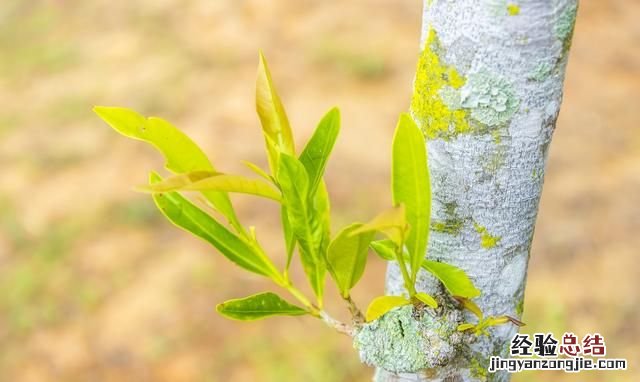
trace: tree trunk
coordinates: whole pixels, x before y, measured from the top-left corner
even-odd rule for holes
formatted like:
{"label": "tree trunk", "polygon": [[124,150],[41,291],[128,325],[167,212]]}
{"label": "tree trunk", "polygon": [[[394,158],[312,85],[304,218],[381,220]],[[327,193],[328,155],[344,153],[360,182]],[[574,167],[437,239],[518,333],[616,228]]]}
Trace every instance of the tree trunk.
{"label": "tree trunk", "polygon": [[[432,185],[432,222],[429,242],[428,257],[458,266],[465,270],[483,294],[476,300],[486,315],[521,316],[528,260],[544,175],[546,157],[560,107],[564,74],[577,10],[577,0],[425,0],[421,44],[422,49],[415,78],[411,114],[426,134]],[[507,373],[488,374],[487,368],[490,355],[508,356],[509,341],[518,328],[509,324],[491,328],[489,337],[480,336],[468,349],[447,365],[422,371],[418,374],[397,374],[378,368],[376,381],[508,381]],[[404,294],[402,279],[398,267],[393,264],[388,268],[387,287],[389,294]],[[445,293],[432,277],[422,274],[417,289],[445,298]],[[467,314],[466,321],[475,323],[475,318]]]}

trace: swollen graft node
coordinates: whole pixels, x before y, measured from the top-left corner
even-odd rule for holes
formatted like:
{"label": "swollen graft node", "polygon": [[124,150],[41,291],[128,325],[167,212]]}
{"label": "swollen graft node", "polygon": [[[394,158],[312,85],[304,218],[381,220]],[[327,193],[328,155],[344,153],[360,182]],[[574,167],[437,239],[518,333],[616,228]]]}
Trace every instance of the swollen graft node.
{"label": "swollen graft node", "polygon": [[457,327],[462,321],[462,313],[458,310],[447,310],[439,314],[428,308],[419,311],[413,305],[407,305],[390,311],[378,319],[364,325],[359,329],[354,337],[354,347],[358,350],[362,362],[395,373],[412,373],[445,365],[451,362],[455,357],[463,343],[464,335],[457,331]]}

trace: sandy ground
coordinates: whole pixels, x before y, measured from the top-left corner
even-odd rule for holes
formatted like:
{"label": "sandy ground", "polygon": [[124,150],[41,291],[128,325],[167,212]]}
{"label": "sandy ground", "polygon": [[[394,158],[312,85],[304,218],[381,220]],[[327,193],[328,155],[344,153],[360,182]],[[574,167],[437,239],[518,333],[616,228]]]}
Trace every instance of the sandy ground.
{"label": "sandy ground", "polygon": [[[129,106],[145,114],[162,116],[184,129],[202,145],[221,170],[249,174],[240,163],[243,158],[265,165],[253,97],[258,48],[265,51],[300,144],[305,141],[324,112],[336,104],[342,108],[343,130],[327,171],[337,226],[349,220],[364,219],[388,203],[389,149],[395,118],[408,107],[418,47],[420,4],[415,0],[321,1],[300,0],[256,1],[61,1],[2,0],[0,12],[0,381],[367,381],[373,371],[361,365],[347,338],[335,334],[311,318],[275,318],[251,324],[226,321],[213,311],[217,302],[272,288],[267,282],[239,271],[203,243],[164,222],[146,196],[131,191],[134,185],[144,183],[149,170],[162,168],[162,161],[152,149],[117,136],[90,112],[94,104]],[[640,107],[640,2],[628,0],[582,1],[566,81],[565,100],[553,142],[529,270],[524,320],[527,332],[599,332],[605,337],[609,356],[629,358],[629,372],[520,374],[513,381],[638,381],[640,356],[639,268],[636,260],[640,247]],[[243,221],[256,226],[266,248],[281,262],[282,245],[273,206],[240,196],[234,199]],[[384,264],[374,259],[354,297],[362,304],[383,291]],[[334,299],[329,307],[342,311]]]}

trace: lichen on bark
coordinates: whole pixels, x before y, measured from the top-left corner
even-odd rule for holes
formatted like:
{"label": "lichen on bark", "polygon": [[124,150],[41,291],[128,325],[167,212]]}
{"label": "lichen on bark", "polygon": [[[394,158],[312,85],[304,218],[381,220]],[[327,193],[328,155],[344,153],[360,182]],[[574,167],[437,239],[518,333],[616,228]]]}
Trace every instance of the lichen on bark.
{"label": "lichen on bark", "polygon": [[412,304],[390,311],[378,319],[359,328],[354,338],[354,346],[359,352],[362,362],[369,365],[379,367],[392,372],[414,373],[424,370],[444,366],[452,362],[457,355],[463,343],[464,334],[456,330],[458,325],[462,322],[462,313],[456,309],[441,309],[437,313],[427,307],[419,311]]}
{"label": "lichen on bark", "polygon": [[577,14],[577,3],[569,2],[565,7],[559,17],[557,22],[554,27],[554,31],[557,37],[562,41],[563,45],[563,52],[568,51],[570,47],[576,18]]}
{"label": "lichen on bark", "polygon": [[431,230],[443,233],[447,233],[453,235],[459,234],[465,222],[464,218],[459,216],[456,211],[457,207],[457,203],[453,202],[448,202],[450,203],[445,203],[443,211],[444,213],[444,219],[440,219],[432,217],[431,224]]}
{"label": "lichen on bark", "polygon": [[467,77],[462,76],[455,67],[444,62],[445,52],[434,29],[430,28],[418,62],[415,80],[415,91],[410,108],[414,117],[424,132],[427,139],[444,139],[449,140],[460,134],[476,132],[483,133],[506,124],[516,111],[519,103],[512,86],[506,79],[486,71],[470,72]]}
{"label": "lichen on bark", "polygon": [[[443,63],[438,52],[442,50],[435,30],[429,29],[427,38],[421,53],[417,67],[415,80],[417,92],[412,99],[411,108],[414,116],[428,138],[449,138],[461,133],[465,133],[471,130],[468,121],[466,112],[455,105],[456,90],[463,86],[466,81],[453,66],[448,66]],[[459,107],[459,95],[457,95]]]}
{"label": "lichen on bark", "polygon": [[483,248],[488,249],[494,248],[500,241],[502,237],[492,235],[488,232],[487,228],[477,223],[474,223],[474,227],[476,231],[480,236],[480,243]]}
{"label": "lichen on bark", "polygon": [[463,108],[470,109],[470,116],[482,124],[489,126],[497,126],[508,122],[518,108],[519,101],[515,95],[511,84],[505,79],[499,76],[493,75],[485,71],[470,74],[467,83],[461,88],[461,105]]}

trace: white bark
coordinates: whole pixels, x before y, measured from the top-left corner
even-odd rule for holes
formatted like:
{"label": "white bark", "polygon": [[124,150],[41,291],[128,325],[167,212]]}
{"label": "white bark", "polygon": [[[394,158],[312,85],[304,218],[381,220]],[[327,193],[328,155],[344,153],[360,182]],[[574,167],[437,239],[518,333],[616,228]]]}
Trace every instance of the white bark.
{"label": "white bark", "polygon": [[[427,257],[464,268],[483,294],[476,300],[486,315],[521,315],[528,260],[542,186],[547,152],[561,103],[564,74],[578,0],[425,0],[421,45],[422,53],[416,76],[412,113],[416,121],[427,134],[432,187],[432,226]],[[491,330],[490,337],[481,337],[471,346],[471,350],[449,365],[414,374],[396,374],[379,369],[375,378],[379,381],[508,381],[508,374],[489,374],[486,370],[490,355],[506,355],[510,338],[518,329],[511,325],[503,325]],[[387,277],[387,289],[390,294],[403,294],[402,279],[396,265],[390,265]],[[433,278],[423,274],[417,288],[442,297],[444,292]],[[467,322],[475,322],[474,316],[466,315]]]}

